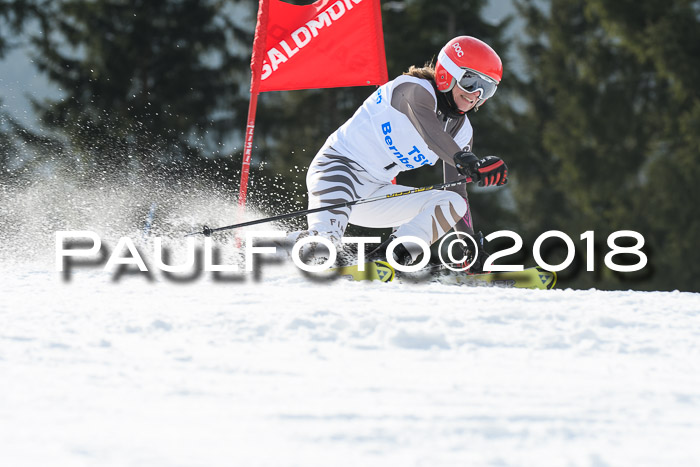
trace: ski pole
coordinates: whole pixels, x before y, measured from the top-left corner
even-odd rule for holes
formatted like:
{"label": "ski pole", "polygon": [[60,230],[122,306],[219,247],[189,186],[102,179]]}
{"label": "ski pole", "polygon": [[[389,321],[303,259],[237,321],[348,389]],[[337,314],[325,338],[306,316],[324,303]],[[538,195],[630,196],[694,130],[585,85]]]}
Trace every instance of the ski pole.
{"label": "ski pole", "polygon": [[422,192],[453,187],[466,183],[472,182],[472,178],[468,177],[465,179],[417,188],[396,193],[351,201],[322,207],[304,210],[294,212],[261,219],[215,228],[210,228],[206,225],[202,227],[202,231],[194,232],[188,234],[185,236],[199,235],[210,236],[215,232],[245,227],[258,224],[277,221],[296,217],[322,211],[362,204],[404,196]]}

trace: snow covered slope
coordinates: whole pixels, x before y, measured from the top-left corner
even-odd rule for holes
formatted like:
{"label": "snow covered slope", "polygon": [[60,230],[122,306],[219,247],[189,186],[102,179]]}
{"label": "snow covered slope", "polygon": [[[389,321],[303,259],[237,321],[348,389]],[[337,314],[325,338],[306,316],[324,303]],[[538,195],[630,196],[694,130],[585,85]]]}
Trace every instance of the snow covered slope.
{"label": "snow covered slope", "polygon": [[543,291],[467,288],[436,284],[314,283],[304,278],[296,268],[265,267],[261,279],[217,283],[211,276],[176,283],[155,272],[151,281],[140,275],[115,276],[98,269],[78,268],[68,283],[54,269],[54,232],[58,230],[96,230],[106,243],[125,235],[138,239],[150,205],[157,200],[154,233],[180,235],[194,224],[224,225],[237,218],[233,200],[177,185],[172,191],[148,192],[149,182],[87,190],[60,178],[16,190],[3,187],[0,216],[0,466],[482,466],[698,466],[700,430],[700,294],[557,290]]}
{"label": "snow covered slope", "polygon": [[698,294],[556,290],[540,291],[453,287],[437,284],[311,283],[296,272],[272,269],[258,281],[172,283],[156,276],[151,283],[140,276],[123,276],[117,281],[100,270],[78,270],[68,283],[50,268],[34,264],[3,269],[0,287],[0,464],[10,466],[81,465],[186,466],[312,466],[571,465],[590,466],[697,465],[700,451],[700,304]]}

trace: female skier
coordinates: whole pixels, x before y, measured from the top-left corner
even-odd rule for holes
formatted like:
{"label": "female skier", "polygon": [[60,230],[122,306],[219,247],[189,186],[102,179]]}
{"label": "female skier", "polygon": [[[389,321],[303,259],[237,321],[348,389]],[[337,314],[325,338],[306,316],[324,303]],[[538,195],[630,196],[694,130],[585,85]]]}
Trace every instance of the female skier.
{"label": "female skier", "polygon": [[[504,185],[507,180],[507,167],[500,158],[491,156],[480,159],[471,153],[473,131],[466,113],[479,108],[485,101],[493,96],[502,77],[502,63],[495,51],[481,40],[466,35],[450,40],[440,51],[435,66],[411,67],[408,72],[378,88],[362,105],[355,114],[328,138],[311,163],[306,179],[309,196],[309,209],[405,191],[412,188],[391,183],[398,173],[443,161],[444,181],[455,181],[461,176],[469,176],[481,186]],[[465,184],[450,191],[429,191],[354,206],[308,214],[308,235],[322,235],[338,245],[348,223],[373,228],[398,227],[392,236],[370,255],[370,260],[385,259],[386,247],[393,237],[416,236],[431,245],[458,223],[457,229],[474,235]],[[397,244],[393,252],[395,262],[404,265],[412,263],[423,251],[416,243]]]}

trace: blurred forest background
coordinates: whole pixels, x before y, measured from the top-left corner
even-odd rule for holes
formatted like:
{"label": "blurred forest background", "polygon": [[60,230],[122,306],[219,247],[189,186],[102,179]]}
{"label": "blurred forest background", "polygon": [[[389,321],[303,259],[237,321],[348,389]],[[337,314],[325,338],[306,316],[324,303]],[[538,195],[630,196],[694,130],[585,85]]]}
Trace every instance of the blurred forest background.
{"label": "blurred forest background", "polygon": [[[561,273],[562,284],[581,288],[700,291],[700,221],[695,204],[700,198],[700,77],[700,0],[514,0],[506,3],[511,13],[496,24],[483,19],[487,0],[398,0],[381,2],[389,79],[434,58],[444,43],[456,35],[472,35],[487,41],[503,57],[505,74],[497,95],[470,117],[475,130],[474,151],[481,156],[496,154],[508,162],[510,182],[504,189],[469,189],[477,229],[487,233],[502,229],[514,230],[526,240],[522,254],[507,258],[508,263],[534,264],[529,253],[537,236],[551,229],[565,231],[575,242],[578,252],[576,264]],[[250,78],[249,64],[258,0],[0,0],[0,58],[19,47],[29,48],[34,66],[62,92],[61,97],[32,99],[37,125],[16,118],[1,104],[6,90],[0,86],[0,184],[7,185],[61,173],[91,185],[125,174],[171,180],[203,181],[237,192]],[[304,170],[327,137],[350,116],[372,90],[372,87],[262,93],[258,107],[249,199],[271,215],[305,208]],[[607,235],[618,230],[635,230],[644,235],[650,263],[641,273],[614,273],[603,266]],[[406,173],[398,182],[416,186],[441,181],[441,170],[437,167]],[[585,272],[585,242],[578,238],[586,231],[596,232],[596,273]],[[548,241],[551,263],[564,254],[559,241]],[[284,203],[264,203],[270,199],[285,199]]]}

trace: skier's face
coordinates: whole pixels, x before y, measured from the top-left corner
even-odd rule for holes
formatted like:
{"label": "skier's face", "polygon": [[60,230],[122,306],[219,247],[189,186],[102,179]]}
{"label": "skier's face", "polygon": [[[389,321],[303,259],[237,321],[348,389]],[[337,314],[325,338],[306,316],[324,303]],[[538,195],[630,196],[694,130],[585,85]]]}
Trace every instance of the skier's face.
{"label": "skier's face", "polygon": [[455,85],[452,90],[454,100],[460,111],[466,112],[474,108],[477,104],[480,93],[479,91],[473,92],[471,93],[463,90],[458,86]]}

